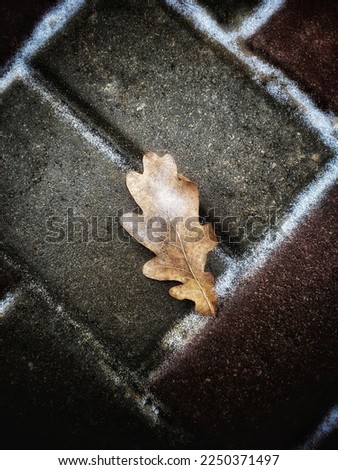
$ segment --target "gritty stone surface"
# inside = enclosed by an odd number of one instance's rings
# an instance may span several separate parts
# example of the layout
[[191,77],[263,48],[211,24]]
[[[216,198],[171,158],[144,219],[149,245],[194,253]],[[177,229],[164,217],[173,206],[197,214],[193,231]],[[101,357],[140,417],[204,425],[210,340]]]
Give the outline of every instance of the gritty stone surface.
[[[337,282],[337,190],[332,192],[306,222],[254,278],[245,281],[221,307],[219,317],[210,321],[193,314],[191,302],[178,302],[168,296],[169,283],[158,283],[142,277],[141,266],[153,256],[134,241],[127,243],[113,216],[136,207],[125,188],[125,172],[93,148],[37,94],[19,82],[3,98],[2,120],[3,246],[8,255],[0,269],[1,307],[0,315],[2,444],[4,448],[227,448],[291,448],[303,444],[336,402],[338,337],[336,288]],[[268,207],[277,206],[280,217],[294,197],[318,172],[329,155],[316,137],[295,121],[290,113],[257,88],[231,58],[204,39],[170,10],[154,0],[88,0],[87,6],[34,61],[34,72],[57,97],[61,97],[85,124],[97,129],[111,147],[126,155],[131,167],[140,171],[143,151],[171,152],[176,157],[180,171],[198,183],[202,191],[201,208],[204,214],[237,216],[227,233],[222,232],[223,247],[211,255],[208,263],[216,276],[223,273],[235,250],[243,251],[254,239],[229,240],[246,221],[259,225],[257,215],[266,228]],[[335,65],[335,2],[291,1],[254,36],[254,48],[301,83],[325,109],[336,110]],[[14,2],[5,7],[1,60],[7,60],[51,1]],[[199,0],[227,30],[236,26],[259,2],[255,0]],[[336,448],[337,435],[332,432],[319,448]],[[146,388],[154,380],[155,401]],[[142,418],[151,415],[152,426]],[[182,424],[188,434],[174,426]],[[165,407],[156,401],[161,396]]]
[[16,303],[1,321],[0,340],[2,355],[0,366],[1,382],[1,421],[5,431],[2,436],[2,447],[8,449],[76,449],[149,448],[167,446],[165,440],[148,425],[131,406],[127,404],[121,395],[106,378],[101,376],[95,357],[82,351],[81,339],[78,337],[76,328],[70,331],[61,315],[57,315],[37,294],[25,290],[17,295]]
[[280,448],[294,448],[302,444],[335,403],[338,383],[337,363],[338,355],[337,281],[338,253],[336,242],[338,232],[337,221],[338,188],[337,184],[322,201],[313,214],[308,217],[289,240],[285,242],[264,267],[251,278],[240,283],[230,298],[225,299],[218,318],[210,320],[199,336],[160,373],[154,382],[154,388],[166,405],[170,406],[174,415],[182,417],[196,430],[209,433],[208,445],[218,448]]
[[328,111],[338,113],[338,88],[337,84],[338,68],[338,3],[331,0],[287,0],[280,11],[275,14],[249,41],[250,46],[257,52],[261,53],[270,61],[285,71],[288,75],[297,80],[305,90],[311,94],[318,104]]
[[251,13],[252,13],[253,9],[259,5],[259,0],[203,0],[199,3],[206,6],[210,12],[215,15],[218,20],[219,21],[230,27],[238,26],[245,17]]
[[[5,249],[17,254],[29,264],[33,270],[57,292],[61,301],[76,307],[80,319],[88,325],[126,363],[139,366],[147,360],[150,352],[174,321],[190,311],[192,303],[186,301],[180,302],[171,298],[167,292],[172,283],[162,283],[149,280],[141,272],[143,264],[152,257],[152,253],[131,239],[129,243],[118,223],[112,219],[121,211],[128,212],[136,207],[125,186],[125,174],[90,146],[71,128],[59,120],[50,106],[40,101],[38,96],[18,82],[5,97],[2,109],[3,137],[1,144],[1,152],[4,158],[2,176],[4,187],[3,205],[4,221],[2,235]],[[88,234],[83,226],[84,222],[75,217],[85,218],[88,225]],[[99,238],[94,234],[97,220]]]
[[328,156],[328,152],[314,135],[293,119],[287,109],[271,101],[270,97],[252,83],[231,59],[197,38],[193,31],[173,13],[155,2],[122,2],[114,3],[97,1],[81,14],[36,58],[35,65],[69,97],[86,104],[88,116],[93,110],[109,125],[118,129],[139,151],[140,159],[143,152],[150,150],[160,153],[170,152],[177,160],[179,171],[197,183],[201,190],[201,207],[204,214],[211,213],[223,219],[229,215],[233,217],[224,221],[223,230],[219,227],[224,244],[228,244],[237,251],[255,243],[269,226],[269,207],[276,207],[281,215],[295,196],[316,173]]

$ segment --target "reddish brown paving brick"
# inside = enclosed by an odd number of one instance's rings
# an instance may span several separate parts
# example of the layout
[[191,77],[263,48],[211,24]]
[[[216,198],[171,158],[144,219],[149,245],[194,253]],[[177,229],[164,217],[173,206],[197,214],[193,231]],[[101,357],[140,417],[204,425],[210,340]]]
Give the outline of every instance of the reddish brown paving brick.
[[194,428],[207,430],[214,438],[215,445],[254,448],[285,448],[299,444],[329,407],[336,394],[338,381],[337,372],[338,346],[337,286],[338,265],[336,243],[337,231],[338,185],[322,202],[315,211],[255,276],[239,286],[230,300],[225,301],[217,318],[211,321],[193,343],[165,369],[155,381],[154,388],[165,404],[170,406],[176,415],[182,415],[191,422]]
[[274,64],[281,68],[292,78],[299,82],[304,89],[311,94],[316,101],[326,110],[338,112],[338,2],[330,0],[287,0],[284,7],[261,29],[249,40],[250,47],[259,52]]
[[37,22],[48,9],[58,2],[55,0],[32,0],[28,1],[24,0],[5,0],[1,2],[0,12],[2,20],[2,25],[0,35],[0,66],[3,66],[13,55],[25,39],[29,36]]

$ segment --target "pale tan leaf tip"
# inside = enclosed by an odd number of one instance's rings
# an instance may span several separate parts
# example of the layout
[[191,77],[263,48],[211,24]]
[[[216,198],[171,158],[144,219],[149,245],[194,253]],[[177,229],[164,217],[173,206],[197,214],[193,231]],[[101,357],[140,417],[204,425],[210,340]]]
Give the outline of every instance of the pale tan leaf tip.
[[121,223],[125,230],[139,242],[155,253],[155,257],[143,266],[143,274],[151,279],[160,280],[174,280],[182,283],[170,289],[169,294],[178,300],[189,299],[195,302],[195,311],[202,315],[215,315],[217,308],[217,298],[214,288],[214,278],[212,274],[204,271],[208,253],[217,245],[216,237],[211,224],[201,225],[199,221],[199,194],[197,185],[178,173],[176,164],[172,156],[167,154],[162,157],[152,152],[147,152],[143,158],[144,171],[142,174],[132,171],[127,176],[127,186],[131,194],[143,212],[142,214],[127,213],[121,217]]

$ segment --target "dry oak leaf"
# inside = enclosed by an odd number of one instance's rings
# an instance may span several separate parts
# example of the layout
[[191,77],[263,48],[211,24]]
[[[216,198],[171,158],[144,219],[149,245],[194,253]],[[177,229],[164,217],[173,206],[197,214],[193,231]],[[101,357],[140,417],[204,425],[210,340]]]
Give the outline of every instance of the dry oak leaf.
[[143,156],[144,173],[140,174],[134,171],[128,173],[126,182],[129,190],[134,199],[143,212],[142,214],[131,213],[125,214],[121,217],[121,223],[125,230],[139,242],[157,255],[143,266],[143,274],[151,279],[160,280],[175,280],[183,284],[172,287],[169,291],[170,295],[179,300],[189,299],[195,302],[195,311],[202,315],[215,315],[217,304],[217,298],[214,288],[214,276],[209,272],[204,271],[208,253],[217,245],[216,237],[210,224],[201,225],[199,221],[199,194],[197,185],[178,173],[176,165],[172,156],[168,154],[161,157],[155,153],[149,152]]

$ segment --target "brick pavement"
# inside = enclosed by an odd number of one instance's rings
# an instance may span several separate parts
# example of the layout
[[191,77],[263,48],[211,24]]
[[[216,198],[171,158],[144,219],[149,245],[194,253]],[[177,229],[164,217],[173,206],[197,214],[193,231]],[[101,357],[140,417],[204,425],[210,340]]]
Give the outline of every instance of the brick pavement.
[[[3,249],[5,253],[2,281],[2,343],[5,347],[5,399],[8,446],[85,447],[151,448],[220,447],[297,447],[307,440],[333,402],[337,379],[336,362],[338,350],[334,295],[337,269],[335,192],[321,199],[335,179],[337,167],[333,156],[338,150],[333,119],[300,94],[297,102],[293,98],[298,83],[277,94],[285,80],[277,68],[275,87],[257,84],[255,52],[249,51],[237,37],[266,35],[270,24],[285,22],[283,6],[269,19],[274,5],[229,1],[224,9],[219,2],[158,2],[119,2],[89,1],[55,36],[41,42],[38,53],[24,58],[12,75],[5,76],[6,89],[2,100],[4,208]],[[167,296],[168,284],[151,281],[141,275],[141,267],[152,255],[134,241],[128,241],[113,217],[136,206],[124,186],[127,169],[139,169],[143,151],[171,152],[177,159],[179,170],[200,185],[202,214],[237,217],[234,224],[222,236],[222,248],[211,256],[210,266],[217,276],[222,306],[217,319],[206,321],[192,313],[189,301],[179,302]],[[234,237],[258,221],[261,227],[254,236]],[[303,86],[309,69],[300,65],[294,77]],[[242,271],[252,258],[256,269],[249,279]],[[269,235],[268,217],[271,207],[277,216]],[[326,110],[335,104],[332,94],[323,96]],[[282,48],[276,43],[268,57],[276,56]],[[256,40],[250,43],[256,51],[260,46]],[[28,432],[33,440],[24,440]]]

